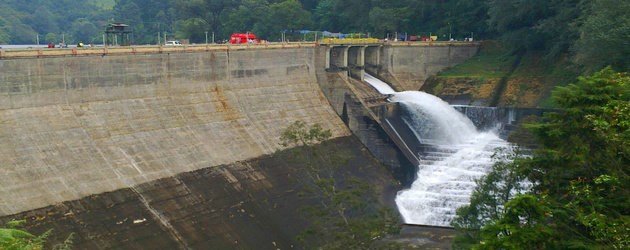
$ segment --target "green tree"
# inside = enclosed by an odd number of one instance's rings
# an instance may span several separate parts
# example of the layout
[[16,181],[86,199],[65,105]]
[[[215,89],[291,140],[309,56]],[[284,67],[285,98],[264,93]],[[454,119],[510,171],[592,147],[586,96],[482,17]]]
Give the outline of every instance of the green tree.
[[270,13],[265,21],[269,28],[268,31],[272,38],[284,30],[293,31],[308,29],[312,27],[311,13],[302,8],[301,4],[296,0],[287,0],[280,2],[269,5]]
[[481,236],[480,231],[483,226],[493,221],[499,220],[504,212],[504,207],[507,202],[516,195],[524,193],[528,190],[530,184],[524,175],[517,170],[524,164],[521,151],[518,149],[504,149],[497,151],[493,157],[494,164],[491,171],[484,177],[476,181],[477,185],[471,196],[469,205],[458,208],[457,211],[458,216],[453,220],[451,224],[459,233],[454,240],[454,247],[458,249],[467,249],[478,243]]
[[205,42],[205,31],[209,30],[209,26],[205,19],[194,17],[196,18],[191,18],[183,20],[176,22],[176,31],[175,36],[181,38],[185,38],[190,39],[191,42]]
[[56,43],[58,42],[58,38],[57,34],[53,33],[47,33],[44,38],[45,40],[45,42],[49,42]]
[[400,26],[401,15],[399,9],[385,9],[378,7],[374,7],[369,13],[369,18],[370,24],[373,28],[374,36],[379,37],[384,37],[388,33],[393,33],[399,30]]
[[80,18],[76,20],[72,23],[71,29],[73,36],[76,40],[76,42],[82,41],[86,43],[88,42],[91,43],[98,39],[98,32],[96,26],[86,18]]
[[536,29],[537,25],[543,20],[553,14],[552,1],[544,0],[523,1],[519,0],[489,0],[488,5],[489,6],[488,13],[489,18],[488,21],[490,28],[499,33],[501,38],[505,41],[505,44],[513,46],[515,51],[535,50],[544,48],[544,37],[542,33]]
[[225,29],[234,32],[243,32],[252,31],[256,34],[262,37],[268,38],[272,35],[279,32],[268,30],[262,23],[266,20],[270,14],[269,3],[265,0],[245,0],[239,7],[228,13],[228,17],[224,23]]
[[[21,229],[22,225],[27,221],[21,220],[12,220],[5,225],[5,228],[0,228],[0,249],[5,250],[39,250],[44,249],[47,238],[52,234],[52,229],[48,230],[39,236],[35,235]],[[71,233],[63,242],[54,245],[51,249],[56,250],[68,250],[72,249],[74,233]]]
[[45,34],[51,32],[58,32],[59,28],[54,16],[49,9],[43,6],[41,6],[36,9],[34,14],[30,25],[40,34]]
[[543,200],[534,195],[528,194],[523,194],[515,197],[507,202],[500,217],[496,220],[491,221],[481,229],[481,235],[482,241],[472,249],[556,249],[561,248],[554,236],[556,228],[549,225],[547,217],[551,214],[551,209],[547,207]]
[[341,22],[338,10],[337,9],[335,0],[321,0],[317,6],[314,12],[315,18],[314,18],[318,24],[318,28],[324,30],[336,31],[340,31],[341,27]]
[[5,228],[0,228],[0,249],[13,250],[36,250],[43,249],[44,243],[51,231],[48,231],[40,236],[36,236],[18,228],[26,221],[9,221],[5,226]]
[[369,184],[356,178],[352,178],[339,170],[347,163],[349,154],[341,150],[331,151],[313,146],[330,138],[331,134],[330,130],[324,130],[317,124],[309,127],[303,122],[297,121],[286,128],[280,136],[282,146],[298,146],[296,156],[296,164],[306,164],[304,173],[309,177],[299,182],[307,190],[309,199],[315,198],[317,205],[307,207],[303,209],[309,216],[311,224],[308,230],[302,232],[298,239],[308,245],[316,245],[326,249],[367,249],[376,241],[388,234],[397,233],[398,229],[397,223],[398,219],[394,212],[379,205],[374,191]]
[[333,134],[328,130],[323,130],[320,124],[315,124],[308,129],[307,126],[303,121],[296,121],[290,125],[284,130],[282,131],[280,139],[281,141],[281,145],[286,147],[289,146],[311,146],[317,143],[320,143],[330,138]]
[[10,38],[13,43],[22,44],[34,44],[36,41],[37,32],[31,28],[31,27],[20,22],[14,22],[10,28]]
[[578,64],[584,66],[587,71],[592,71],[598,70],[607,65],[611,65],[618,70],[627,70],[630,66],[630,46],[627,45],[630,38],[630,18],[628,14],[630,11],[630,2],[626,1],[606,0],[595,0],[592,4],[591,11],[592,15],[585,16],[584,24],[579,28],[579,39],[574,47],[576,54],[575,58]]
[[[533,183],[531,191],[526,194],[517,195],[504,204],[499,213],[489,216],[475,212],[485,210],[487,203],[471,203],[471,207],[458,210],[458,217],[455,221],[462,235],[464,246],[481,249],[604,248],[628,249],[630,236],[628,211],[630,206],[628,191],[628,167],[630,163],[630,78],[626,73],[618,73],[607,68],[588,77],[582,77],[574,84],[558,88],[552,96],[563,110],[546,116],[542,123],[529,125],[540,141],[540,147],[531,157],[519,159],[508,166],[513,172],[526,177]],[[472,197],[489,196],[488,191],[478,188]],[[459,223],[473,221],[475,216],[481,216],[480,223]],[[501,183],[507,180],[499,180],[494,183]]]
[[10,39],[10,36],[8,30],[7,23],[0,15],[0,44],[2,44],[9,43]]

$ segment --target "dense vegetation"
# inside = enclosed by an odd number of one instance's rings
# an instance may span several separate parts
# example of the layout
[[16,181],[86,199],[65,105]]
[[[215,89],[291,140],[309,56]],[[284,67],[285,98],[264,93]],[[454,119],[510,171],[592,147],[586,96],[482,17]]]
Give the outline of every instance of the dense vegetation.
[[103,0],[75,1],[61,0],[56,1],[34,0],[0,0],[0,44],[8,43],[17,44],[32,44],[36,43],[38,34],[40,43],[53,42],[60,42],[63,38],[66,41],[72,42],[80,40],[91,41],[101,36],[103,28],[110,17],[110,11],[107,9],[113,6],[106,3],[114,0],[107,1]]
[[[6,224],[4,228],[0,228],[0,249],[5,250],[39,250],[44,249],[47,237],[52,233],[52,229],[45,232],[38,236],[32,234],[20,229],[21,225],[26,222],[22,220],[18,221],[11,221]],[[54,245],[49,249],[58,250],[68,250],[72,249],[72,243],[74,235],[71,233],[62,243]]]
[[452,223],[461,234],[456,241],[456,247],[467,249],[628,249],[630,245],[629,189],[628,167],[630,163],[630,76],[625,73],[617,73],[608,68],[587,77],[581,77],[576,83],[556,89],[554,99],[563,110],[557,113],[546,116],[542,122],[529,125],[539,140],[540,148],[530,157],[515,157],[512,162],[498,162],[491,173],[479,181],[479,185],[473,194],[470,205],[459,209],[457,219]]

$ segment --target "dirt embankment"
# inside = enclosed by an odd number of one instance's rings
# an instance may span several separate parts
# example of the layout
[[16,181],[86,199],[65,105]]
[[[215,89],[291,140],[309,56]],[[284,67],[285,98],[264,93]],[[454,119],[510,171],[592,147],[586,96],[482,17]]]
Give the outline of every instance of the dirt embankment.
[[455,104],[472,104],[476,105],[487,106],[492,98],[500,79],[482,79],[469,77],[453,78],[434,77],[428,79],[422,90],[440,97],[450,103]]

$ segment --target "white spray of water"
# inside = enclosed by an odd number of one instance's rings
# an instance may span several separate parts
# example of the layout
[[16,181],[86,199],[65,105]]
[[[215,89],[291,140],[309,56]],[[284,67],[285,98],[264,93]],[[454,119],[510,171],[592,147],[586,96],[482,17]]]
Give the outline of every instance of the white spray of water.
[[423,92],[414,91],[396,92],[385,83],[371,76],[366,74],[365,80],[383,94],[389,94],[391,102],[399,102],[409,115],[403,118],[421,141],[426,147],[422,153],[417,177],[410,189],[399,192],[396,199],[397,206],[406,223],[413,224],[443,226],[449,226],[455,215],[456,209],[469,203],[470,196],[476,185],[475,180],[486,174],[490,169],[493,163],[492,156],[497,148],[508,147],[508,143],[501,139],[493,132],[479,132],[469,119],[439,98]]
[[409,115],[404,119],[414,130],[418,138],[429,139],[442,144],[454,144],[463,143],[469,140],[477,134],[475,126],[466,116],[452,108],[449,104],[437,97],[423,92],[415,91],[406,91],[393,94],[389,101],[401,103]]

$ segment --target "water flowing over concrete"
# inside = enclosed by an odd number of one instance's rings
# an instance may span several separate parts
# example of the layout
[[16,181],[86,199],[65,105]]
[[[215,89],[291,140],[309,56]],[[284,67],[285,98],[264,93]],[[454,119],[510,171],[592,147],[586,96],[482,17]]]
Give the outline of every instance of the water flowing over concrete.
[[364,79],[366,81],[370,83],[376,90],[382,94],[393,94],[397,92],[393,89],[386,83],[368,74],[365,74]]
[[413,128],[416,135],[423,143],[431,143],[431,141],[441,144],[458,144],[466,142],[475,135],[476,129],[472,122],[462,114],[437,97],[423,92],[415,91],[406,91],[397,93],[390,98],[391,101],[401,103],[407,112],[409,116],[404,118],[408,125]]
[[406,223],[423,225],[448,226],[454,217],[457,208],[469,203],[470,196],[476,185],[475,180],[481,177],[489,171],[493,163],[492,156],[496,149],[509,147],[508,143],[498,137],[494,131],[479,132],[471,121],[447,103],[436,97],[423,92],[411,91],[389,93],[389,89],[382,87],[384,83],[370,76],[365,76],[366,81],[383,93],[391,94],[390,101],[399,103],[406,109],[407,115],[403,118],[413,131],[417,138],[409,138],[420,140],[424,148],[419,154],[421,159],[416,179],[410,188],[399,192],[396,201],[398,208]]

